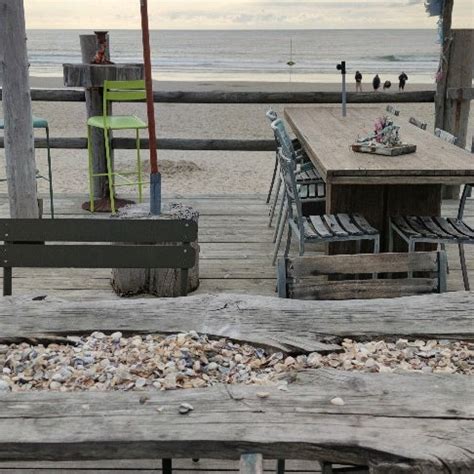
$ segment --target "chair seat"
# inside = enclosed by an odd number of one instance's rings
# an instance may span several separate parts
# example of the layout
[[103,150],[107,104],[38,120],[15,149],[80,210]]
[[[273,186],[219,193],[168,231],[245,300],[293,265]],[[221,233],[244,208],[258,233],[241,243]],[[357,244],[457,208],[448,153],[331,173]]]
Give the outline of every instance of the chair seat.
[[[45,119],[33,116],[33,128],[48,128],[49,126],[48,121]],[[4,124],[4,120],[2,119],[0,119],[0,130],[3,130],[5,126]]]
[[392,224],[396,231],[400,234],[407,240],[419,241],[420,240],[432,241],[459,242],[474,241],[474,230],[463,221],[455,218],[430,217],[418,216],[398,216],[392,218]]
[[349,215],[347,214],[331,214],[333,215],[311,216],[306,217],[303,224],[305,233],[304,238],[310,240],[341,240],[356,238],[361,238],[369,236],[376,236],[380,233],[369,224],[365,218],[358,214]]
[[138,129],[143,129],[147,128],[147,124],[137,117],[135,116],[106,116],[104,121],[104,116],[95,116],[88,119],[87,125],[98,128],[115,130]]

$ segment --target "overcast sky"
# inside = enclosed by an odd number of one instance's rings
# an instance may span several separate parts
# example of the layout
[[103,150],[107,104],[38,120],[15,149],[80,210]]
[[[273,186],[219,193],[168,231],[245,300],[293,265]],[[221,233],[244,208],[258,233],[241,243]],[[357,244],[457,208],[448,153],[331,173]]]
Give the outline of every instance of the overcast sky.
[[[150,28],[155,29],[209,29],[316,28],[435,28],[436,19],[427,17],[422,0],[254,0],[149,0],[150,18]],[[139,0],[25,0],[28,28],[119,29],[135,29],[140,27]],[[458,17],[473,23],[473,0],[455,0]]]

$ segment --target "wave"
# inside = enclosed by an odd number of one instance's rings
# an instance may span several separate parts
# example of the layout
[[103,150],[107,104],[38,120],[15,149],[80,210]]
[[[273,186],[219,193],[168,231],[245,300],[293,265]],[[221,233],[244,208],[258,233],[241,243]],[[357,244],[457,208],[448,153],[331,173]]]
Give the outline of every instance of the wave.
[[404,55],[384,55],[380,56],[376,56],[374,59],[379,61],[388,62],[432,62],[438,59],[434,56],[430,56],[432,57],[426,56]]

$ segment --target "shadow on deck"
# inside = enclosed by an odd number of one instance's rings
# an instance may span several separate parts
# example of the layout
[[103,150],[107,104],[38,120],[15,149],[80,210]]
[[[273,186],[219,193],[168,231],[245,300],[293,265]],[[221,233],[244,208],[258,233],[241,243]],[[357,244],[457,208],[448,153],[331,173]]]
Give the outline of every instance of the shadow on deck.
[[[265,195],[218,195],[210,196],[200,195],[187,197],[181,196],[165,199],[165,205],[170,202],[181,202],[193,206],[200,212],[199,231],[199,241],[201,249],[200,262],[200,272],[201,284],[196,293],[239,293],[270,296],[275,295],[276,271],[271,262],[273,229],[268,228],[268,207],[265,203]],[[53,295],[76,299],[89,298],[103,299],[115,296],[109,284],[110,270],[71,269],[14,269],[14,294],[32,294]],[[56,217],[92,217],[89,213],[82,211],[81,206],[84,197],[76,195],[58,195],[55,199]],[[450,269],[448,280],[449,291],[463,290],[457,247],[452,245],[447,247]],[[444,201],[443,206],[443,215],[455,216],[457,211],[457,201]],[[8,200],[6,195],[0,195],[0,215],[5,218],[9,216]],[[466,220],[474,225],[474,206],[470,200],[466,208]],[[466,246],[468,268],[474,269],[474,251],[470,246]],[[96,218],[107,218],[109,214],[95,214]],[[50,206],[45,202],[45,213]]]

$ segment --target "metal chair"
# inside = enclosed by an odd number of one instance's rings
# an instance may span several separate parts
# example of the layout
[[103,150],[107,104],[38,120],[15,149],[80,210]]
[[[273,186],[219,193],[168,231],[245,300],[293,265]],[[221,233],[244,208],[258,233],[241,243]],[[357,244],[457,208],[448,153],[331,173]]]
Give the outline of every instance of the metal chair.
[[[325,197],[325,183],[310,161],[306,160],[302,151],[295,149],[293,142],[290,137],[282,120],[278,119],[271,124],[274,133],[277,146],[277,156],[280,147],[286,155],[292,159],[295,165],[297,183],[301,185],[299,189],[300,193],[300,198],[308,202],[316,200],[318,201]],[[269,227],[271,227],[278,202],[280,201],[280,206],[277,223],[275,230],[274,243],[276,239],[277,230],[281,221],[281,218],[286,197],[282,190],[281,172],[278,176],[274,198],[270,210]]]
[[463,279],[464,287],[466,291],[470,290],[469,278],[466,265],[464,249],[464,244],[474,244],[474,229],[469,226],[463,219],[466,201],[472,185],[465,185],[460,202],[457,217],[452,218],[421,216],[397,216],[391,218],[391,227],[389,249],[393,251],[393,240],[394,232],[397,234],[407,243],[409,252],[415,252],[417,243],[432,243],[440,245],[443,249],[446,244],[457,244],[459,248],[459,253]]
[[414,125],[419,128],[423,130],[426,130],[427,128],[427,123],[420,121],[417,119],[413,117],[410,117],[409,122],[410,124]]
[[[45,131],[47,151],[48,171],[48,176],[47,178],[41,175],[37,169],[36,179],[44,179],[49,182],[50,206],[51,218],[54,219],[54,199],[53,180],[52,173],[51,150],[50,143],[49,124],[47,120],[43,118],[33,117],[33,129],[44,129]],[[0,130],[4,130],[4,120],[0,118]]]
[[389,113],[395,116],[399,116],[400,115],[400,111],[397,109],[396,109],[391,105],[387,105],[386,110]]
[[[278,153],[278,149],[281,145],[279,144],[277,136],[274,134],[276,147],[275,148],[275,161],[273,173],[271,182],[266,201],[268,205],[270,202],[276,179],[278,175],[278,169],[279,163],[277,153]],[[296,153],[302,157],[306,161],[308,161],[304,154],[302,147],[298,139],[295,138],[291,140],[294,149]],[[271,124],[278,119],[278,114],[271,108],[266,112],[266,116],[270,123]]]
[[456,144],[457,140],[457,137],[448,132],[438,128],[436,128],[434,134],[438,137],[447,142],[451,144]]
[[[139,201],[142,202],[142,174],[140,152],[140,129],[147,129],[147,124],[135,116],[107,116],[109,102],[117,101],[124,102],[128,101],[145,100],[146,98],[145,82],[142,79],[137,81],[104,81],[103,112],[102,116],[90,117],[87,122],[88,132],[89,174],[90,202],[90,210],[94,213],[94,204],[93,181],[94,177],[107,176],[110,195],[112,213],[116,213],[115,204],[115,188],[119,186],[138,186]],[[111,158],[111,152],[110,133],[114,130],[136,130],[136,145],[137,157],[136,170],[132,172],[114,171]],[[107,173],[94,173],[93,166],[91,131],[93,127],[104,130],[104,138],[106,153]],[[126,183],[120,184],[115,184],[115,177],[121,178]],[[132,181],[127,177],[131,175],[137,175],[137,181]]]
[[380,246],[380,233],[368,223],[365,218],[358,214],[351,215],[345,214],[303,216],[302,207],[293,161],[285,155],[284,151],[280,148],[279,158],[284,191],[286,198],[283,215],[283,219],[278,230],[278,235],[273,256],[273,266],[276,262],[285,226],[288,223],[288,235],[284,254],[287,258],[290,249],[292,236],[294,232],[299,244],[299,256],[304,255],[305,243],[326,242],[358,241],[367,240],[373,241],[373,252],[378,254]]

